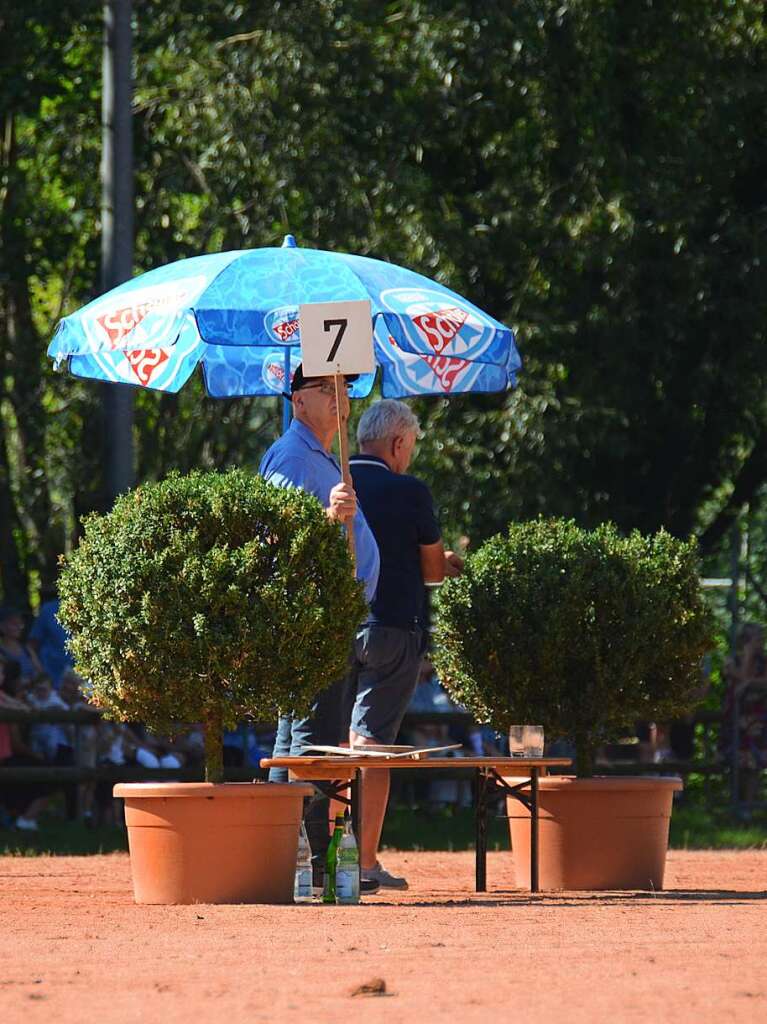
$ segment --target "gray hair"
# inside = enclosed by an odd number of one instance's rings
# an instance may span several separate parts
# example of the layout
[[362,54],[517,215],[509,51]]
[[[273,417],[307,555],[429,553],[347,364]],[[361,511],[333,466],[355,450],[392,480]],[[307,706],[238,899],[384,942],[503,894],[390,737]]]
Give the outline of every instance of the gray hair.
[[360,447],[373,442],[396,436],[403,436],[411,432],[419,433],[419,421],[409,407],[403,402],[393,399],[384,399],[375,403],[364,412],[358,424],[357,431],[357,440]]

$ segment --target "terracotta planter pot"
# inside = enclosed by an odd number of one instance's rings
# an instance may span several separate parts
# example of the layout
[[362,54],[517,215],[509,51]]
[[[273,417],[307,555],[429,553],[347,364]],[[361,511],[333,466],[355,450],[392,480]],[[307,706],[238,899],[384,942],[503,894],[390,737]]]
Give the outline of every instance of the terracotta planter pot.
[[[673,793],[683,788],[679,778],[607,778],[577,779],[569,777],[541,778],[539,785],[539,880],[541,889],[583,890],[662,889]],[[530,887],[530,815],[524,805],[507,796],[507,804],[517,884],[523,887]],[[520,779],[507,778],[509,784],[520,783]]]
[[203,783],[116,784],[113,795],[124,799],[135,901],[148,904],[234,903],[291,903],[303,799],[313,793],[312,786],[298,784],[240,783],[215,785]]

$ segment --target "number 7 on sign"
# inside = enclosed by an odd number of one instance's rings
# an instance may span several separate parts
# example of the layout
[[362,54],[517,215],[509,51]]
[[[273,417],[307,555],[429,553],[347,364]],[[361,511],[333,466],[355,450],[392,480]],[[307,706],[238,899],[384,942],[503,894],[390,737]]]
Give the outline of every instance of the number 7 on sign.
[[352,374],[371,373],[375,370],[371,308],[369,299],[337,302],[306,303],[299,306],[299,329],[301,345],[301,360],[305,376],[331,376],[337,374]]
[[329,333],[332,327],[337,327],[338,329],[327,359],[330,364],[334,362],[337,352],[345,333],[348,323],[348,319],[343,318],[341,319],[328,319],[324,320],[324,331]]

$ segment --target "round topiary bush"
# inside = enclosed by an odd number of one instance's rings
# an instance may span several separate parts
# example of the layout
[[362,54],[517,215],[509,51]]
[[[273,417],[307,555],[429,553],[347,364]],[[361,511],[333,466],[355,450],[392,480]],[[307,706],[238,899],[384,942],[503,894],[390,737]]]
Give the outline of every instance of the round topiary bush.
[[287,709],[305,713],[317,692],[345,674],[356,628],[366,611],[362,587],[354,578],[353,568],[341,530],[328,520],[318,500],[298,489],[281,489],[243,471],[173,475],[158,483],[146,484],[119,498],[110,514],[85,518],[83,540],[62,566],[60,620],[71,635],[70,648],[79,671],[92,682],[93,701],[119,720],[139,720],[158,733],[174,732],[179,723],[203,722],[206,730],[206,779],[219,782],[222,777],[222,733],[247,715],[268,722]]
[[713,642],[713,621],[700,590],[696,542],[678,540],[663,531],[647,538],[636,532],[624,538],[611,523],[588,532],[571,521],[539,520],[510,526],[507,534],[494,537],[467,560],[463,575],[444,584],[433,660],[449,693],[479,719],[504,732],[512,722],[541,722],[549,735],[567,735],[575,741],[578,775],[591,775],[596,746],[636,720],[673,717],[690,709],[699,680],[701,659]]

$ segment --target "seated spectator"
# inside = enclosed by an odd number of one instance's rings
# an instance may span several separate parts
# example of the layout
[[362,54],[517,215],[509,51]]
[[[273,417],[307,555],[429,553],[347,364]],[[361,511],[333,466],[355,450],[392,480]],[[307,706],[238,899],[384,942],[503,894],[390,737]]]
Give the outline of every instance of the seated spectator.
[[171,752],[166,742],[152,735],[139,723],[104,722],[100,734],[100,743],[97,757],[98,763],[115,766],[134,764],[149,768],[177,768],[183,765],[183,755]]
[[54,591],[49,590],[30,629],[29,636],[29,646],[36,652],[43,669],[52,679],[54,687],[58,689],[66,671],[73,668],[73,661],[66,648],[67,633],[58,621],[59,598]]
[[185,732],[179,735],[176,740],[176,747],[183,752],[186,764],[200,768],[204,765],[205,747],[204,730],[202,724],[194,724]]
[[259,745],[258,737],[254,729],[248,723],[240,723],[236,730],[226,731],[224,735],[224,765],[228,767],[259,767],[261,757],[269,756],[269,750],[262,750]]
[[132,761],[136,743],[135,739],[125,725],[111,721],[104,721],[99,729],[96,756],[97,763],[108,766],[124,766]]
[[747,623],[742,626],[737,638],[735,656],[725,663],[724,672],[726,687],[724,698],[721,740],[724,755],[733,761],[736,757],[739,771],[739,799],[745,803],[756,802],[763,771],[767,768],[767,658],[764,647],[764,629],[758,623]]
[[183,761],[177,753],[168,751],[164,752],[160,749],[153,750],[144,745],[140,745],[136,750],[135,754],[137,763],[143,767],[155,769],[157,768],[174,769],[182,767]]
[[408,707],[408,712],[434,713],[462,710],[458,705],[454,704],[442,686],[428,657],[424,657],[421,666],[415,691]]
[[26,699],[28,692],[28,685],[23,681],[21,673],[21,667],[17,661],[7,659],[0,654],[0,661],[2,661],[4,666],[4,673],[1,687],[8,696],[20,704],[23,709],[28,710],[29,706]]
[[147,768],[181,768],[185,762],[185,757],[182,749],[166,737],[161,737],[151,733],[142,724],[134,723],[131,728],[139,741],[134,753],[136,763]]
[[[33,723],[29,729],[29,743],[32,750],[50,764],[70,765],[74,764],[74,753],[71,738],[64,725],[57,723]],[[42,673],[33,680],[26,697],[28,705],[34,710],[69,710],[69,706],[53,688],[51,678]]]
[[269,756],[273,747],[273,733],[260,734],[253,725],[244,725],[245,735],[246,764],[260,771],[260,762],[262,758]]
[[[424,799],[428,810],[438,810],[453,805],[464,807],[471,806],[471,785],[468,780],[447,778],[440,772],[428,778],[418,779],[414,786],[414,795]],[[453,743],[448,723],[421,723],[413,727],[408,734],[408,741],[417,748],[440,747]],[[473,751],[461,749],[446,751],[436,751],[434,757],[457,757],[472,756]]]
[[[74,763],[80,768],[94,768],[96,764],[99,731],[103,725],[101,720],[94,716],[94,724],[78,725],[69,724],[64,727],[68,745],[74,752]],[[87,683],[74,669],[67,669],[61,679],[59,695],[70,711],[94,710],[85,695]],[[88,781],[79,784],[77,791],[77,805],[85,825],[94,825],[94,817],[96,782]]]
[[508,740],[503,737],[489,726],[485,725],[473,725],[468,729],[467,743],[472,755],[477,757],[486,756],[508,756]]
[[[38,831],[38,817],[46,805],[50,787],[41,783],[0,783],[0,805],[10,816],[9,822],[18,829],[26,831]],[[6,767],[28,767],[40,765],[42,761],[26,744],[21,731],[16,723],[0,723],[0,765]],[[8,683],[6,672],[19,676],[18,663],[0,658],[0,706],[16,710],[30,710],[24,701],[19,700],[15,692],[16,686]]]
[[[75,764],[72,728],[62,723],[32,723],[29,728],[28,735],[30,748],[48,764],[69,767]],[[43,673],[33,679],[25,698],[32,710],[56,710],[69,711],[69,706],[53,688],[51,679]],[[67,820],[74,820],[77,812],[77,785],[69,781],[61,786],[64,796]]]
[[21,611],[7,606],[0,609],[0,656],[4,657],[6,661],[16,661],[19,666],[22,683],[26,684],[43,671],[42,666],[36,653],[24,640],[24,621]]
[[[119,767],[137,763],[136,752],[140,747],[140,741],[129,725],[117,722],[104,720],[97,729],[95,757],[97,765],[108,767]],[[94,793],[93,813],[99,824],[115,825],[119,820],[118,810],[122,805],[122,801],[112,798],[113,781],[102,780],[97,782]]]
[[[123,723],[104,720],[99,726],[97,734],[96,762],[107,767],[120,767],[131,764],[151,769],[182,767],[186,761],[186,754],[169,741],[153,735],[140,723]],[[123,802],[112,799],[112,781],[96,783],[94,799],[94,813],[101,823],[112,824],[117,822],[117,809]]]
[[18,664],[8,661],[0,656],[0,706],[15,710],[28,710],[28,705],[18,693],[18,681],[20,677]]
[[[468,781],[445,778],[440,773],[431,778],[418,779],[413,785],[413,798],[424,800],[428,809],[437,810],[453,805],[469,806],[471,802],[471,788]],[[463,710],[452,701],[442,686],[428,657],[423,657],[415,691],[407,710],[412,713],[437,714]],[[449,722],[421,722],[403,729],[402,737],[407,743],[419,748],[446,746],[456,742],[466,743],[469,737],[464,735],[457,736],[455,728],[451,729]],[[448,756],[461,757],[472,754],[474,750],[470,749],[438,752],[434,756]]]

